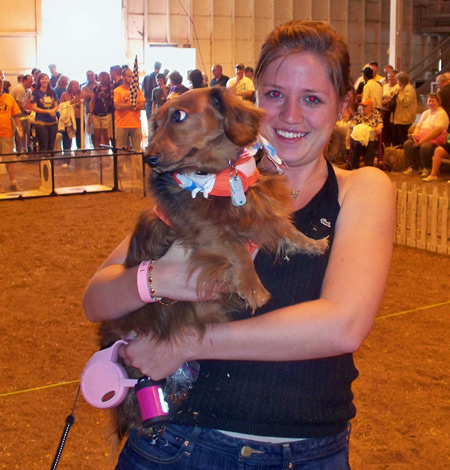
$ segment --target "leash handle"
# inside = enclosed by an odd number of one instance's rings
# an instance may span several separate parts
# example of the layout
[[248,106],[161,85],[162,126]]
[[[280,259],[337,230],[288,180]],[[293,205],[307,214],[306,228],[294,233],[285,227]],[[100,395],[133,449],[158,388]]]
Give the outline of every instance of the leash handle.
[[56,470],[63,450],[68,436],[69,431],[75,420],[74,415],[75,408],[77,403],[80,391],[80,387],[79,385],[73,406],[71,414],[66,417],[66,424],[63,431],[59,444],[54,460],[51,467],[51,470]]
[[71,414],[66,417],[66,424],[62,434],[58,448],[52,465],[51,470],[56,470],[58,464],[67,439],[68,434],[72,425],[73,425],[74,421],[74,416]]

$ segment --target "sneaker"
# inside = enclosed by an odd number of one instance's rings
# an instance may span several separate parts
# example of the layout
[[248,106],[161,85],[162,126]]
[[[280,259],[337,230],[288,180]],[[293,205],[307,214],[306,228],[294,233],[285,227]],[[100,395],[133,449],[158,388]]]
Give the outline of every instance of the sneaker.
[[417,170],[415,170],[410,167],[408,169],[403,172],[403,176],[404,175],[408,176],[415,175],[419,174],[419,171]]
[[430,175],[424,178],[423,179],[424,182],[428,182],[437,181],[439,177]]
[[428,177],[430,174],[430,170],[425,168],[422,170],[421,177],[423,178]]
[[16,184],[18,183],[12,183],[10,186],[10,191],[15,192],[23,191],[22,188],[21,188]]

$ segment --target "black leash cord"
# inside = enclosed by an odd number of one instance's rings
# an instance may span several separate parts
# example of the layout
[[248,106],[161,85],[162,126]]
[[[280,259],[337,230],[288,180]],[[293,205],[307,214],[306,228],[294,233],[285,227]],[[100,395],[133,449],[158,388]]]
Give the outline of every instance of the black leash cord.
[[76,406],[80,391],[80,385],[77,391],[77,393],[72,410],[72,413],[66,417],[66,424],[62,434],[56,454],[52,465],[50,470],[56,470],[63,450],[66,442],[69,431],[75,420],[74,415],[75,408]]

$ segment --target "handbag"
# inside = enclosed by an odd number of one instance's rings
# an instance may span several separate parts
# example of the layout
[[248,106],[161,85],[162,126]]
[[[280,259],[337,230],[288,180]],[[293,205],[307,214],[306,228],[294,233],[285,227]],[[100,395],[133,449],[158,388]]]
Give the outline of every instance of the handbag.
[[391,98],[389,102],[388,102],[386,106],[391,112],[392,113],[394,113],[396,108],[397,95],[399,94],[395,93]]

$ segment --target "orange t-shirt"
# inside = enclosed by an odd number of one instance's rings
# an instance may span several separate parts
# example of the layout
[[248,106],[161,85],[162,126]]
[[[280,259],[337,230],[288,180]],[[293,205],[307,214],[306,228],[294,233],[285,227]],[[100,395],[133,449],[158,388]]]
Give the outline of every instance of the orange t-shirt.
[[15,116],[21,113],[21,110],[12,96],[4,92],[0,97],[0,137],[14,137],[14,131],[11,120],[13,116]]
[[[141,111],[136,111],[129,109],[123,110],[119,110],[115,109],[115,123],[116,127],[121,128],[140,128],[141,124],[140,117]],[[123,87],[124,86],[118,86],[114,91],[114,104],[121,103],[129,103],[130,90]],[[142,91],[138,89],[137,101],[144,101],[144,96]]]

